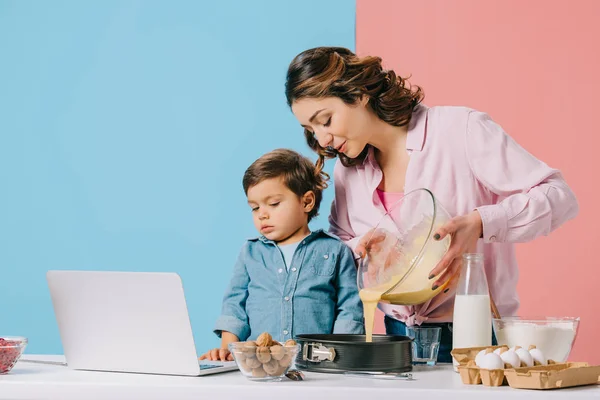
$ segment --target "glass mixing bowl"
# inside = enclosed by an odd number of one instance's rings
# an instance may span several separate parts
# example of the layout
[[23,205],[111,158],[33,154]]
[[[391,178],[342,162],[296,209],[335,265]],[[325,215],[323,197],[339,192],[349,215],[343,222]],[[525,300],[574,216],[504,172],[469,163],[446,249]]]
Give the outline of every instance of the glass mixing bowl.
[[557,362],[566,362],[577,335],[580,319],[572,317],[524,317],[516,316],[514,317],[504,317],[500,319],[493,319],[493,327],[499,345],[506,345],[512,347],[519,346],[527,350],[532,345],[541,350],[547,359]]
[[295,360],[300,350],[300,345],[296,343],[289,345],[282,343],[276,343],[272,345],[264,347],[257,346],[256,342],[251,341],[247,342],[240,342],[230,343],[228,347],[232,354],[237,365],[244,376],[251,380],[260,381],[281,381],[286,375],[287,372],[295,366]]
[[432,192],[426,189],[418,189],[407,193],[385,214],[376,226],[367,235],[366,255],[361,259],[358,271],[358,290],[381,296],[381,302],[402,305],[412,305],[421,304],[429,300],[446,288],[449,278],[435,290],[431,288],[439,275],[429,280],[430,272],[438,263],[448,250],[451,240],[449,235],[438,241],[433,239],[436,230],[452,218],[435,198]]
[[28,343],[28,339],[24,337],[0,337],[0,374],[4,374],[9,372],[12,369],[19,359]]

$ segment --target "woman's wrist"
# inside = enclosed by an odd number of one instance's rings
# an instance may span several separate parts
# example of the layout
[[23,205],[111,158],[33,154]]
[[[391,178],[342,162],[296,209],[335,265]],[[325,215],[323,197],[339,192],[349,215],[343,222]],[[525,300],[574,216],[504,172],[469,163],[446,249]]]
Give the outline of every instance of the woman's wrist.
[[470,219],[476,228],[478,235],[479,238],[483,238],[483,224],[482,219],[480,213],[476,210],[474,210],[474,211],[470,213]]

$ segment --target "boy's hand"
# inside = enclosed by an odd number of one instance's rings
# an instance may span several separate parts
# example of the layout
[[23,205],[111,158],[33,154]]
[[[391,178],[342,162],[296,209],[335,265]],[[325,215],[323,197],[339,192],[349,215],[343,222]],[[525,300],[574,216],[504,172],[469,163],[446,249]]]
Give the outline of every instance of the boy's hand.
[[207,352],[198,358],[201,360],[220,361],[233,361],[233,356],[228,349],[220,348],[216,348]]
[[228,349],[228,344],[239,341],[239,338],[234,334],[227,331],[221,331],[221,348],[216,348],[209,351],[202,355],[198,360],[223,361],[232,361],[234,360],[233,356]]

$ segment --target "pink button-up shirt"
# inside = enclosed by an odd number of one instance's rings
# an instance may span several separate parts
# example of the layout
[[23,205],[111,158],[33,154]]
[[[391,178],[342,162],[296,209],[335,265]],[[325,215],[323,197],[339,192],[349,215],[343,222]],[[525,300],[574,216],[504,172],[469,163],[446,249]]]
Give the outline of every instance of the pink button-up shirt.
[[[520,146],[509,136],[487,114],[471,109],[459,107],[427,107],[421,104],[415,110],[408,128],[406,149],[410,155],[405,182],[405,193],[420,188],[428,188],[452,216],[465,215],[476,209],[480,213],[483,224],[483,238],[479,240],[477,251],[484,254],[486,272],[491,293],[502,316],[516,315],[519,305],[517,290],[518,270],[513,243],[530,241],[539,236],[548,234],[578,213],[577,200],[559,172],[537,159]],[[334,169],[335,196],[329,217],[330,232],[338,236],[354,250],[359,239],[378,223],[385,214],[385,209],[377,193],[377,188],[383,178],[372,148],[362,165],[346,168],[338,160]],[[416,307],[380,304],[380,308],[388,315],[411,325],[427,322],[452,322],[454,293],[450,291]]]

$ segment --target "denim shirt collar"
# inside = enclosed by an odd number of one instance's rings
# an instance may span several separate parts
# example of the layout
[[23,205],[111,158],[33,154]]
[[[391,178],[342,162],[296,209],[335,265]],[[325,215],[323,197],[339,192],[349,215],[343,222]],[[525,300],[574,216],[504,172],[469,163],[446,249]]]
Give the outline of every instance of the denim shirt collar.
[[[319,237],[325,236],[333,238],[338,240],[338,237],[322,229],[318,229],[313,231],[306,237],[302,240],[302,244],[306,244],[311,242],[315,239]],[[249,239],[251,241],[260,241],[265,244],[277,245],[276,242],[267,238],[263,234],[261,236]]]

